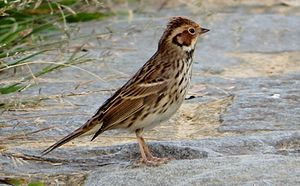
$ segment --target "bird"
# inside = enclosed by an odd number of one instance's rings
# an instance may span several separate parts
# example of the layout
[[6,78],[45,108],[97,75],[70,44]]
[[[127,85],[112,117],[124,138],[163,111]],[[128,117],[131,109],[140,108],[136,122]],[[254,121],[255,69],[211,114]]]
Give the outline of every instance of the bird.
[[157,166],[168,162],[170,158],[161,158],[153,156],[143,137],[144,131],[151,129],[163,122],[168,120],[179,109],[185,98],[191,82],[193,57],[195,49],[199,36],[209,31],[209,29],[203,28],[197,23],[186,17],[176,16],[178,17],[171,17],[158,43],[157,49],[153,56],[119,89],[108,99],[99,108],[96,112],[86,123],[52,145],[43,151],[41,155],[45,155],[64,144],[80,136],[93,135],[91,142],[99,135],[105,131],[116,129],[124,129],[130,132],[135,133],[139,147],[141,158],[138,162],[149,166]]

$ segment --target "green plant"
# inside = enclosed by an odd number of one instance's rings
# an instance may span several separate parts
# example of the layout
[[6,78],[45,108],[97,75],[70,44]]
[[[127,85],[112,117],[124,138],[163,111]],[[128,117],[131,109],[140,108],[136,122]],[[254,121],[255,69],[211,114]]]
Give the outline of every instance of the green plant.
[[[102,19],[112,15],[111,13],[85,12],[82,5],[89,1],[66,0],[54,1],[46,1],[40,0],[34,1],[30,0],[18,1],[7,0],[5,1],[0,1],[0,73],[4,73],[10,69],[19,67],[26,64],[42,54],[49,51],[54,50],[63,43],[67,43],[69,36],[68,22],[88,21],[94,19]],[[19,82],[5,84],[0,82],[0,94],[7,94],[23,90],[32,85],[31,80],[54,70],[73,64],[77,64],[87,60],[82,56],[78,56],[77,52],[67,59],[63,59],[63,63],[55,65],[42,66],[41,69],[34,72],[30,75],[22,78]],[[51,32],[58,38],[66,38],[60,41],[49,42],[49,38],[54,37],[48,33]]]

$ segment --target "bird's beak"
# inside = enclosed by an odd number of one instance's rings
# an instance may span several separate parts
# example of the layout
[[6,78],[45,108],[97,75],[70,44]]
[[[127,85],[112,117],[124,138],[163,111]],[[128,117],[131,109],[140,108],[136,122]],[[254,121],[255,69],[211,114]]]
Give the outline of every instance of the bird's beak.
[[200,33],[201,34],[203,34],[211,30],[205,28],[201,28]]

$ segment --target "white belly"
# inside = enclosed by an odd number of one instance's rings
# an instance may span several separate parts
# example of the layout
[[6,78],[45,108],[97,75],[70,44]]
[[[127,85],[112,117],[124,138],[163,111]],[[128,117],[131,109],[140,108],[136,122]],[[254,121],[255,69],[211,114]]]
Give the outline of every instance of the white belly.
[[181,103],[179,104],[174,104],[170,105],[168,109],[163,113],[158,116],[157,113],[150,114],[142,121],[133,125],[130,129],[131,131],[135,131],[136,129],[143,128],[144,130],[148,130],[151,129],[165,121],[166,121],[174,115],[179,108],[181,104]]

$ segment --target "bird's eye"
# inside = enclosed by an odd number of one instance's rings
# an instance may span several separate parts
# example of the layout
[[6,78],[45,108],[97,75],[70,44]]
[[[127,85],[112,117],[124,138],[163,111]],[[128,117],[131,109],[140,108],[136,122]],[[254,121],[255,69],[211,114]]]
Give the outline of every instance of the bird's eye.
[[195,29],[192,27],[188,29],[189,34],[194,35],[195,33]]

